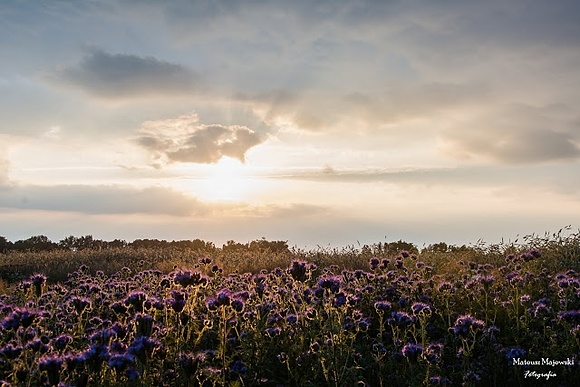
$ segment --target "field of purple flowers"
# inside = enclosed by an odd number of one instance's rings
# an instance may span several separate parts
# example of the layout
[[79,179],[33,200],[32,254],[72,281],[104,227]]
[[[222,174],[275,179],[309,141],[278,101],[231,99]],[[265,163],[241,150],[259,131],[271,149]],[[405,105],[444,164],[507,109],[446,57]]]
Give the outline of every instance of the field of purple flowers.
[[[50,281],[45,274],[35,273],[9,287],[0,298],[0,386],[337,386],[452,385],[456,386],[527,385],[580,385],[580,273],[555,264],[553,246],[545,241],[544,246],[490,254],[486,262],[457,260],[453,253],[440,253],[437,260],[429,261],[435,254],[402,251],[389,257],[372,256],[365,258],[364,269],[347,269],[334,265],[322,266],[296,258],[288,266],[250,273],[226,272],[216,259],[201,255],[188,267],[181,267],[165,274],[162,270],[126,267],[109,274],[82,265],[64,281]],[[578,262],[577,249],[567,262]]]

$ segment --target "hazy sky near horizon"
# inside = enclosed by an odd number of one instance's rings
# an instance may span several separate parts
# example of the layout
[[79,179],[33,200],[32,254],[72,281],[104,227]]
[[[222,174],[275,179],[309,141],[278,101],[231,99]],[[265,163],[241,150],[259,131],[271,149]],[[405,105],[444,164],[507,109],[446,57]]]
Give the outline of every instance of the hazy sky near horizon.
[[306,247],[404,240],[420,245],[443,241],[454,244],[473,243],[480,239],[492,243],[518,236],[580,226],[580,2],[572,0],[420,1],[150,1],[114,0],[108,1],[0,1],[0,234],[13,241],[42,233],[53,240],[88,234],[101,239],[203,239],[220,244],[231,239],[242,242],[264,238]]

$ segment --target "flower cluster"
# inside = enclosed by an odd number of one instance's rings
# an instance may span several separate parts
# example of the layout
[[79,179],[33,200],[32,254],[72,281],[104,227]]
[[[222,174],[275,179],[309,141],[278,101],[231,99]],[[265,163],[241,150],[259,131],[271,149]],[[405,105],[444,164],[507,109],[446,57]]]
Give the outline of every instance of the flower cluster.
[[[53,282],[38,272],[11,287],[8,294],[0,295],[0,385],[80,386],[94,384],[115,386],[128,385],[355,385],[361,381],[369,385],[491,385],[501,382],[516,384],[521,376],[510,360],[527,357],[563,359],[575,356],[580,338],[580,276],[573,270],[550,272],[541,265],[545,255],[533,248],[520,253],[509,254],[495,263],[470,261],[456,262],[457,272],[445,273],[425,256],[403,251],[390,259],[378,253],[366,257],[352,270],[336,266],[320,267],[303,259],[292,259],[287,267],[251,273],[226,273],[207,255],[193,261],[193,269],[175,267],[171,273],[145,269],[142,261],[136,270],[126,267],[114,274],[89,274],[89,268],[82,267],[63,282]],[[577,385],[580,378],[571,368],[557,370],[562,385]]]

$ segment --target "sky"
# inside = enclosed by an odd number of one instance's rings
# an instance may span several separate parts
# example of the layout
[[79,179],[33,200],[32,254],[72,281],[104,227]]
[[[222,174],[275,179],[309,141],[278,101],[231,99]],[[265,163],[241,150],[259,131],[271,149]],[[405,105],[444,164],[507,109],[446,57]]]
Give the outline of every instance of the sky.
[[150,238],[173,240],[200,238],[220,245],[226,241],[287,240],[289,245],[308,248],[355,245],[402,240],[422,246],[443,241],[450,244],[495,243],[580,225],[580,2],[573,0],[418,1],[414,0],[356,1],[131,1],[4,1],[0,2],[0,234],[13,241],[41,234],[56,242],[68,236],[92,235],[103,240]]

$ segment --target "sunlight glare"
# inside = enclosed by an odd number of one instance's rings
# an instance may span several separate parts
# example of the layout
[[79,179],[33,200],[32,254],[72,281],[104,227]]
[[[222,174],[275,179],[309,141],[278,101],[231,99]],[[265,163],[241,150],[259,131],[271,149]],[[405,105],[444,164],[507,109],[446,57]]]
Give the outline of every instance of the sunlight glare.
[[251,193],[253,186],[253,178],[249,175],[247,166],[236,159],[225,157],[215,164],[208,165],[204,172],[204,177],[198,181],[198,188],[197,192],[198,196],[207,201],[238,201],[247,198]]

